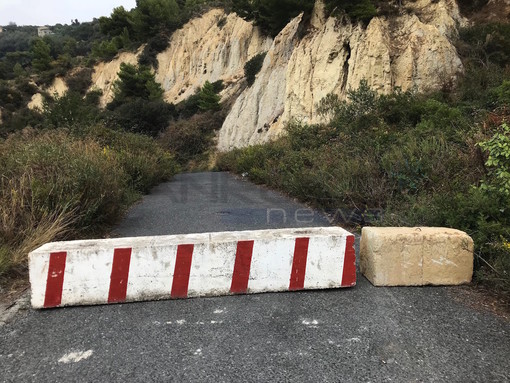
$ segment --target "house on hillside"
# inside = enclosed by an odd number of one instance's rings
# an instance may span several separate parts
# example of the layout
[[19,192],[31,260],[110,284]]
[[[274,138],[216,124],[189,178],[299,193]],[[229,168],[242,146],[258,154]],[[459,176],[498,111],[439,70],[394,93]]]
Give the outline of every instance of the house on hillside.
[[4,32],[3,31],[3,27],[0,26],[0,33]]
[[40,26],[42,27],[38,27],[38,36],[41,37],[48,36],[46,35],[51,35],[53,33],[49,27],[50,26]]

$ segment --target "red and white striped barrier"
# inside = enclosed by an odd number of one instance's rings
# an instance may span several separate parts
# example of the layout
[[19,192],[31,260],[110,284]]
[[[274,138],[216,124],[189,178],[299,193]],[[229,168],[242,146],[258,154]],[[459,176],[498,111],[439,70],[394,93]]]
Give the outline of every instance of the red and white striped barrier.
[[355,286],[356,278],[354,236],[341,228],[326,228],[292,229],[183,235],[50,243],[32,252],[29,257],[30,280],[32,292],[32,307],[37,308],[48,308],[77,305],[85,305],[222,295],[346,287]]

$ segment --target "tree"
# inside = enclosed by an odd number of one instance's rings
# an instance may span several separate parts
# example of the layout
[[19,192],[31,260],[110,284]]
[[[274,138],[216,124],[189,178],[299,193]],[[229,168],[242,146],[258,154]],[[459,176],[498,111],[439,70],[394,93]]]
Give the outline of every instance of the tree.
[[200,91],[198,95],[198,104],[201,111],[213,111],[221,109],[219,102],[221,98],[215,91],[213,84],[207,81],[206,82]]
[[249,87],[255,82],[256,76],[262,68],[265,57],[267,52],[263,52],[255,56],[251,59],[245,64],[244,69],[245,77]]
[[242,0],[233,2],[233,11],[246,20],[254,20],[255,24],[260,27],[263,33],[273,36],[276,36],[288,23],[291,19],[297,16],[302,12],[309,15],[313,9],[315,0]]
[[160,84],[156,82],[154,75],[148,67],[142,66],[135,66],[130,64],[122,63],[118,74],[119,78],[114,84],[114,92],[115,96],[114,103],[118,104],[119,103],[130,101],[137,99],[143,99],[149,101],[159,101],[163,99],[163,91]]
[[26,73],[23,68],[21,64],[19,62],[15,64],[13,68],[13,72],[16,78],[24,77],[26,74]]
[[117,36],[122,34],[125,28],[131,35],[133,32],[133,28],[134,24],[133,19],[133,15],[129,12],[125,10],[123,6],[114,8],[112,12],[110,17],[100,17],[99,22],[100,28],[102,33],[109,36]]
[[50,47],[44,40],[40,39],[36,39],[32,44],[31,49],[32,62],[32,66],[36,71],[41,72],[51,69],[51,64],[52,58],[50,54]]
[[162,30],[175,31],[179,26],[181,21],[180,14],[180,8],[175,0],[137,0],[137,6],[134,12],[134,27],[138,37],[141,40],[145,40],[155,35]]

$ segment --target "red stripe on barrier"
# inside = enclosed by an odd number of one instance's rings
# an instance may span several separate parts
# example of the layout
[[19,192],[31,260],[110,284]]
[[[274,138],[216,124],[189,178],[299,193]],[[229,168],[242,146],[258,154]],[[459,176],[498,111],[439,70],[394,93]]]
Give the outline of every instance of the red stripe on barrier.
[[132,250],[130,247],[125,249],[115,249],[110,282],[110,286],[108,299],[108,303],[115,303],[124,302],[126,298],[129,272]]
[[309,243],[309,238],[296,238],[292,269],[290,281],[289,290],[293,291],[298,290],[303,290],[305,281],[306,267],[308,251]]
[[242,294],[247,292],[252,258],[253,251],[254,241],[239,241],[237,245],[236,257],[235,262],[232,280],[231,289],[231,293],[238,294]]
[[172,298],[187,298],[190,273],[192,261],[192,257],[194,249],[194,245],[179,245],[177,250],[177,254],[172,286],[171,295]]
[[346,238],[346,246],[345,251],[343,271],[342,282],[342,287],[348,287],[356,285],[356,261],[354,245],[355,241],[355,237],[351,235]]
[[63,286],[65,269],[66,264],[67,252],[60,252],[56,253],[51,253],[49,263],[44,305],[44,308],[50,308],[60,306],[61,303]]

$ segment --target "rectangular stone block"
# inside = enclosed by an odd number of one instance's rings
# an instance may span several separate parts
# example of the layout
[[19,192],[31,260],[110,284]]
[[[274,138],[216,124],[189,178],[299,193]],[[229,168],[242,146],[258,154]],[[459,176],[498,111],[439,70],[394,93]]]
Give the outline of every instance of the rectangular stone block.
[[459,285],[471,282],[473,273],[473,260],[474,244],[472,239],[465,233],[459,230],[444,228],[428,228],[424,227],[412,228],[387,228],[365,227],[362,231],[360,250],[360,268],[363,275],[375,286],[412,286],[435,285]]

